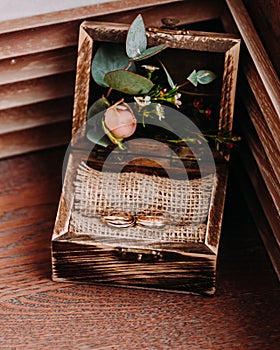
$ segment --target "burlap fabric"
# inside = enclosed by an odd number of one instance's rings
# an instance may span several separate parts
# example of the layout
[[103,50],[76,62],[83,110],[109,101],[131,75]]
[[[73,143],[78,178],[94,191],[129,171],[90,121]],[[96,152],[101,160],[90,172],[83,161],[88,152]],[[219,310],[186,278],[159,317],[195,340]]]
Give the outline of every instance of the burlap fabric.
[[[74,233],[121,238],[119,237],[169,242],[182,242],[186,241],[195,242],[205,242],[206,224],[211,198],[215,185],[215,175],[208,175],[202,178],[189,180],[179,180],[133,172],[121,173],[102,172],[92,169],[83,162],[78,169],[75,183],[74,206],[70,222],[70,231]],[[125,228],[112,228],[101,220],[102,216],[121,212],[137,216],[142,215],[162,216],[170,219],[171,223],[162,228],[148,228],[137,226]]]

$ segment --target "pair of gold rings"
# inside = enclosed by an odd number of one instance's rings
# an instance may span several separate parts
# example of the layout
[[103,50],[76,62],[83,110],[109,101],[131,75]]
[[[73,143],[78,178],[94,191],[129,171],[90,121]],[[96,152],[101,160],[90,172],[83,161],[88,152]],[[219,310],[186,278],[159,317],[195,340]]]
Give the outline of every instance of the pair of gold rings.
[[101,220],[107,224],[109,226],[116,228],[126,228],[134,226],[139,226],[149,228],[162,228],[167,225],[171,223],[171,220],[162,216],[144,215],[138,215],[140,216],[124,213],[115,213],[117,214],[106,215],[101,217]]

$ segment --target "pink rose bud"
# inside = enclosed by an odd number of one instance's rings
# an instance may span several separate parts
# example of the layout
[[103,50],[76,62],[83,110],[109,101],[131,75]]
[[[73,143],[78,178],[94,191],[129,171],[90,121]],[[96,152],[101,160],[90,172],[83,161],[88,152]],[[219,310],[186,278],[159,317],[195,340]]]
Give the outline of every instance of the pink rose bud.
[[104,114],[105,118],[105,124],[109,131],[116,137],[120,139],[127,138],[134,134],[137,126],[137,121],[133,113],[129,108],[124,105],[116,105],[107,109]]

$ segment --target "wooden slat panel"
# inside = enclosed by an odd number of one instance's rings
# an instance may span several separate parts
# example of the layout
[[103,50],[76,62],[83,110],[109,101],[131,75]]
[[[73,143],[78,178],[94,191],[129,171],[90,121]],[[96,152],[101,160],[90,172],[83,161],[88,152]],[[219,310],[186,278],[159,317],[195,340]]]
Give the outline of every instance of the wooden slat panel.
[[279,76],[280,74],[280,56],[279,43],[280,29],[279,22],[280,8],[280,4],[279,0],[271,0],[267,1],[259,0],[243,0],[245,5],[247,8],[253,22],[267,51]]
[[28,30],[0,35],[0,59],[14,58],[18,56],[26,55],[36,53],[43,52],[60,48],[77,45],[78,35],[78,30],[80,22],[68,22],[70,23],[60,24],[50,26],[35,28]]
[[46,52],[17,57],[10,59],[0,60],[0,69],[1,73],[0,78],[0,85],[22,81],[56,74],[63,73],[75,70],[77,51],[76,47],[69,47],[67,48]]
[[[279,165],[280,153],[279,149],[277,146],[277,140],[274,139],[272,131],[267,124],[267,120],[263,114],[249,85],[244,76],[240,74],[239,87],[239,95],[243,101],[246,110],[249,116],[249,118],[256,132],[256,136],[261,144],[263,151],[266,155],[269,161],[271,168],[271,176],[280,179],[280,169]],[[279,129],[279,125],[275,125],[275,130]],[[246,125],[246,117],[244,122]],[[243,125],[241,121],[239,125]],[[245,133],[246,137],[248,135]],[[242,116],[239,118],[242,119]]]
[[[105,15],[111,13],[118,13],[127,10],[136,10],[142,8],[164,4],[182,2],[181,0],[145,0],[145,2],[142,0],[120,0],[118,1],[113,1],[101,4],[96,4],[88,6],[50,13],[12,20],[3,21],[0,25],[0,34],[38,27],[55,24],[78,20],[79,21],[92,17],[95,17],[99,15]],[[192,8],[196,6],[196,4],[192,4]]]
[[[264,86],[271,100],[273,107],[279,116],[280,110],[280,82],[272,64],[255,29],[253,24],[247,11],[242,1],[243,0],[225,0],[228,6],[235,23],[244,41],[250,55],[253,61],[257,71]],[[277,121],[279,122],[279,118]]]
[[[217,18],[220,10],[223,5],[223,1],[219,0],[212,0],[210,3],[208,0],[194,1],[168,0],[120,0],[102,4],[98,4],[62,11],[24,18],[12,20],[4,21],[0,23],[0,34],[8,33],[26,29],[34,28],[73,21],[80,21],[99,16],[105,16],[108,18],[108,14],[121,14],[120,19],[123,19],[123,11],[130,11],[135,18],[135,14],[140,12],[143,13],[144,11],[150,13],[150,18],[154,20],[161,13],[168,17],[173,16],[176,8],[180,8],[180,15],[185,17],[187,21],[191,21],[194,16],[199,17],[203,20]],[[154,6],[158,6],[156,11]],[[158,18],[156,23],[159,23]]]
[[[262,238],[274,264],[275,269],[280,277],[279,250],[280,234],[279,229],[280,225],[279,212],[280,205],[279,194],[279,179],[280,169],[279,165],[280,143],[280,113],[279,106],[280,86],[279,80],[267,55],[245,8],[240,0],[237,1],[227,0],[230,11],[226,10],[221,17],[222,22],[226,30],[236,33],[239,32],[246,46],[244,47],[241,55],[240,66],[244,78],[239,81],[241,98],[245,107],[240,114],[239,121],[240,127],[244,133],[243,137],[247,144],[245,148],[240,154],[250,178],[259,201],[262,210],[266,217],[265,221],[271,229],[263,230],[263,234],[272,235]],[[256,222],[258,225],[258,217],[256,217]]]
[[0,111],[0,135],[3,134],[25,129],[32,128],[42,125],[53,124],[59,122],[68,120],[70,125],[71,121],[73,100],[71,96],[70,98],[66,98],[55,100],[34,104]]
[[[232,167],[231,172],[238,178],[243,180],[238,182],[240,186],[249,209],[256,224],[260,235],[266,248],[268,254],[271,260],[279,279],[280,281],[280,252],[279,243],[277,243],[276,239],[264,212],[260,201],[257,196],[257,192],[250,179],[247,172],[244,167],[244,166],[248,165],[244,161],[244,157],[238,159],[239,167]],[[247,149],[250,154],[246,156],[247,160],[249,157],[252,161],[253,158],[248,148]],[[245,150],[244,148],[238,156],[244,154]]]
[[35,103],[54,99],[73,95],[74,87],[74,75],[71,73],[64,74],[54,75],[53,76],[11,84],[4,85],[0,86],[0,110],[2,110]]
[[58,123],[20,131],[13,132],[1,135],[0,136],[0,158],[16,155],[33,151],[66,144],[70,141],[70,135],[71,135],[69,122],[61,122],[63,123]]
[[267,156],[255,130],[249,116],[244,109],[240,109],[240,116],[237,120],[240,129],[243,133],[243,146],[240,150],[240,157],[245,164],[246,162],[246,168],[257,193],[258,196],[269,223],[275,233],[275,236],[278,241],[280,247],[280,187],[279,178],[275,175],[273,167],[271,165],[270,160]]
[[[37,26],[33,28],[18,32],[13,32],[0,35],[0,59],[10,58],[50,50],[77,45],[78,39],[78,29],[82,21],[82,16],[77,20],[65,23],[41,26]],[[156,8],[150,8],[142,11],[145,19],[146,26],[161,26],[161,18],[168,16],[174,16],[180,18],[182,23],[190,23],[219,17],[221,6],[218,5],[221,1],[215,0],[216,7],[204,0],[195,5],[193,2],[185,3],[174,3]],[[130,23],[135,17],[138,12],[130,11],[118,15],[112,14],[105,17],[96,17],[93,19],[98,21],[102,18],[106,18],[106,21],[113,22],[119,22]],[[155,17],[155,11],[161,15]]]
[[[203,21],[212,20],[219,17],[223,7],[223,2],[219,0],[213,0],[210,2],[207,0],[201,0],[199,1],[187,1],[179,3],[174,3],[169,5],[159,6],[155,8],[149,8],[141,10],[146,26],[151,26],[158,27],[162,26],[161,19],[167,17],[172,17],[180,19],[180,24],[186,24],[199,22]],[[123,11],[125,12],[108,14],[104,16],[98,16],[95,20],[102,21],[123,23],[130,24],[135,17],[135,11]]]
[[[240,63],[240,67],[243,71],[261,111],[263,119],[267,129],[271,132],[277,148],[280,150],[280,109],[273,104],[273,95],[279,87],[279,97],[280,95],[280,82],[277,76],[275,83],[270,80],[275,79],[275,72],[269,77],[270,84],[276,85],[274,91],[269,90],[262,79],[262,77],[257,69],[256,62],[254,61],[248,48],[243,47]],[[227,31],[238,32],[238,29],[230,13],[226,11],[221,18],[224,26]],[[266,135],[263,136],[259,135],[262,142],[265,144],[270,141],[267,139]],[[268,66],[273,70],[272,64],[267,56]],[[254,41],[257,35],[254,31],[251,40]],[[262,68],[265,70],[265,66]]]

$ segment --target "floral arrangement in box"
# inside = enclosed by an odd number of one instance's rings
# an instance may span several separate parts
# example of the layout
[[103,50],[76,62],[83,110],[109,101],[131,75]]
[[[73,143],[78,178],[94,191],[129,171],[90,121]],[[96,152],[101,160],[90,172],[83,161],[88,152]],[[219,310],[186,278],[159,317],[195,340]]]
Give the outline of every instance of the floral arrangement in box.
[[[212,92],[199,91],[201,86],[211,85],[217,78],[217,73],[207,69],[194,69],[186,76],[183,82],[175,83],[166,67],[158,57],[161,52],[167,48],[166,43],[151,47],[147,47],[146,31],[142,16],[138,15],[129,27],[125,45],[114,43],[101,43],[94,55],[92,62],[92,76],[94,81],[99,87],[99,95],[90,106],[88,113],[88,121],[87,138],[95,143],[106,147],[111,144],[117,145],[121,149],[125,149],[123,141],[137,134],[142,134],[171,143],[193,142],[197,143],[208,142],[214,148],[232,148],[239,138],[226,135],[219,135],[215,129],[215,123],[218,107],[213,104]],[[166,118],[165,106],[173,106],[183,112],[200,127],[200,121],[204,128],[201,135],[185,130],[185,138],[176,137],[176,133],[172,133],[172,120]],[[146,126],[148,118],[158,119],[162,125],[162,130],[151,128]]]

